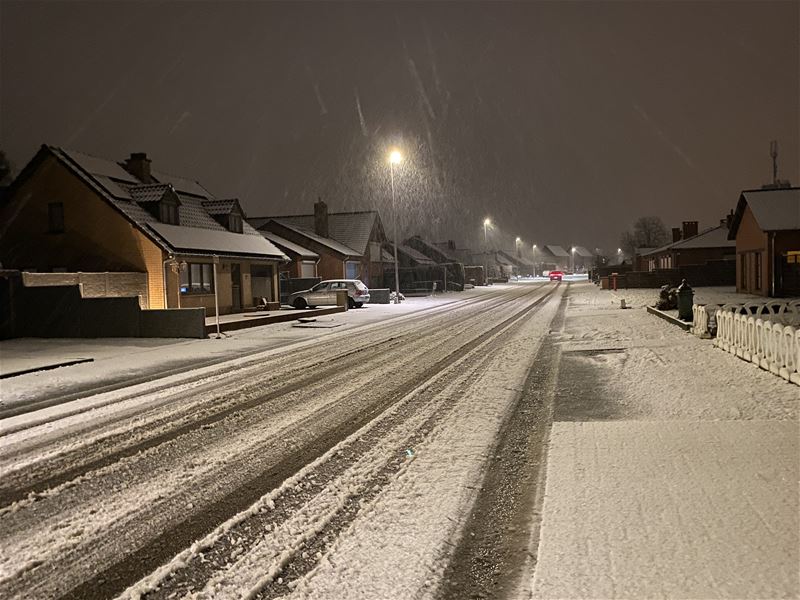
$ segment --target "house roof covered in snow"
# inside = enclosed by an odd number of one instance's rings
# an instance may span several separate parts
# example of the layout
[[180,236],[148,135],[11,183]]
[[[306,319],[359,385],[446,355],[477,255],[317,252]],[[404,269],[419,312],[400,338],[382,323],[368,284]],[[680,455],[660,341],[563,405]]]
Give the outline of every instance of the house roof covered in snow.
[[729,235],[730,239],[735,239],[740,224],[746,207],[749,206],[758,225],[762,231],[800,230],[800,188],[781,188],[777,189],[748,190],[741,193],[731,225]]
[[[328,213],[328,237],[348,248],[351,254],[366,255],[372,232],[378,221],[378,213],[374,211],[357,211],[351,212]],[[274,220],[286,226],[305,231],[315,233],[315,218],[313,214],[307,215],[298,215],[267,217],[257,217],[249,220],[257,229],[270,220]]]
[[577,255],[583,258],[590,258],[594,256],[594,254],[586,248],[582,246],[574,246],[576,255]]
[[558,245],[544,245],[543,248],[546,252],[553,256],[558,257],[569,257],[569,253],[560,246]]
[[[363,254],[333,238],[320,236],[313,231],[313,229],[308,229],[298,226],[292,222],[282,217],[269,218],[258,226],[262,231],[269,228],[269,223],[276,223],[279,227],[279,232],[281,227],[307,240],[318,244],[338,254],[346,257],[355,258],[362,257]],[[254,221],[257,223],[262,219],[258,219]]]
[[[78,177],[131,223],[165,251],[177,253],[185,249],[197,254],[223,254],[275,260],[287,260],[286,256],[248,224],[244,224],[242,233],[230,232],[213,218],[203,206],[204,201],[214,200],[210,193],[197,183],[185,179],[152,172],[155,183],[145,183],[127,171],[117,162],[54,146],[43,145],[18,179],[22,179],[34,171],[38,164],[48,156],[52,156]],[[178,197],[178,225],[166,225],[143,206],[162,200],[168,193]]]
[[405,244],[398,244],[398,253],[402,252],[419,265],[432,265],[436,264],[434,260],[412,247]]
[[290,241],[270,231],[262,230],[261,235],[283,251],[287,253],[294,254],[303,259],[319,259],[319,254],[300,245]]
[[693,236],[666,245],[640,254],[642,256],[654,256],[662,253],[692,249],[725,248],[735,246],[735,241],[728,240],[728,230],[726,224],[720,224],[720,225],[706,229]]
[[406,240],[405,244],[411,246],[419,251],[438,264],[458,262],[456,258],[451,255],[444,249],[429,242],[420,236],[416,235]]

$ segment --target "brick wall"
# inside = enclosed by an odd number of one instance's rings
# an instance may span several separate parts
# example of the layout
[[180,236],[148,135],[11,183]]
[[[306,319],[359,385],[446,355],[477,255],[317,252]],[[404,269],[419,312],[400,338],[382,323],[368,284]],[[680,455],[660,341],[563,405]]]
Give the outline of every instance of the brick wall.
[[36,273],[22,272],[23,283],[27,287],[41,287],[81,285],[82,297],[87,298],[116,297],[139,297],[141,306],[146,309],[149,305],[148,292],[148,278],[146,273],[127,272],[77,273]]
[[619,276],[618,287],[623,288],[657,288],[667,285],[678,286],[684,278],[691,287],[706,286],[734,286],[736,282],[736,262],[731,260],[713,261],[703,265],[689,265],[675,269],[652,271],[632,271]]

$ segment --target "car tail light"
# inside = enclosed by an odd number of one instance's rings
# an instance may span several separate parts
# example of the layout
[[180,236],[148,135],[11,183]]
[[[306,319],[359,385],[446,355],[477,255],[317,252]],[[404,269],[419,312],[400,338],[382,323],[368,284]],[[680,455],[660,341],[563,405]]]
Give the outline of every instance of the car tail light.
[[355,296],[361,296],[363,294],[362,290],[358,289],[356,289],[354,293]]

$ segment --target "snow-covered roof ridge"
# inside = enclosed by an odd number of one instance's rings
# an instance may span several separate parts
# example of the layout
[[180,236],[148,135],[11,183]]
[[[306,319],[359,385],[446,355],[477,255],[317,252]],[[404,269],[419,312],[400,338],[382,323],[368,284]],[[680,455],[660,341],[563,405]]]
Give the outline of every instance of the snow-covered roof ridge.
[[[282,260],[288,259],[281,251],[263,237],[249,224],[243,223],[243,233],[232,233],[217,222],[205,207],[203,203],[216,201],[202,186],[195,188],[181,184],[189,180],[174,177],[169,181],[155,181],[147,185],[113,161],[54,146],[43,145],[42,150],[50,153],[85,183],[100,194],[105,200],[164,250],[171,252],[184,248],[197,252],[239,255],[244,254]],[[166,193],[175,193],[179,200],[178,212],[180,225],[170,225],[165,229],[157,218],[138,204],[159,200]],[[179,234],[171,227],[186,231]],[[204,248],[203,237],[209,240]],[[238,240],[236,236],[253,239]],[[197,195],[201,189],[205,195]]]
[[719,225],[707,228],[693,236],[670,243],[658,248],[647,251],[640,254],[642,256],[652,256],[666,251],[686,249],[717,248],[727,248],[735,246],[735,241],[728,239],[728,228],[724,222]]
[[789,188],[746,190],[741,193],[731,225],[729,237],[734,240],[744,213],[745,207],[749,207],[758,225],[762,231],[773,231],[800,230],[800,187]]

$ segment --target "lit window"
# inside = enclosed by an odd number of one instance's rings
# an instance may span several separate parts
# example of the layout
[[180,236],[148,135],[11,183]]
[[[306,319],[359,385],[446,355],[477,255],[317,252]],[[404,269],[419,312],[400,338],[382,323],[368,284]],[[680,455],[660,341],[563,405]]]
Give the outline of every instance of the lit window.
[[180,289],[182,294],[205,294],[214,292],[213,283],[213,265],[204,263],[190,263],[185,271],[181,272],[181,282]]

